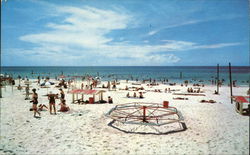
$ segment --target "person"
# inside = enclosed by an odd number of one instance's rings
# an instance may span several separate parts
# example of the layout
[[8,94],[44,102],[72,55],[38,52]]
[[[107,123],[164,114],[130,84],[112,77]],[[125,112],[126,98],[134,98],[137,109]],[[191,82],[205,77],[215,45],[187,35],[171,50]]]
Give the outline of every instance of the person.
[[136,98],[136,94],[135,91],[133,97]]
[[108,103],[111,104],[113,103],[113,101],[111,97],[109,95],[108,98]]
[[25,96],[26,94],[25,99],[25,100],[29,100],[30,99],[29,96],[29,85],[27,85],[25,89],[25,93],[26,91]]
[[38,107],[38,111],[43,111],[43,107],[45,107],[48,111],[48,107],[47,106],[43,104],[39,104]]
[[126,96],[129,98],[130,98],[129,91]]
[[15,81],[16,80],[12,79],[12,85],[15,85]]
[[38,85],[40,85],[40,76],[38,76]]
[[110,91],[110,81],[108,81],[107,86],[107,87]]
[[63,98],[62,103],[58,104],[61,106],[59,111],[62,112],[66,112],[70,110],[71,109],[67,106],[66,105],[66,99],[65,101]]
[[59,91],[60,89],[60,93],[61,97],[60,96],[61,101],[65,99],[65,93],[64,92],[60,87]]
[[139,98],[143,98],[142,92],[139,92]]
[[32,89],[33,93],[32,97],[32,101],[30,102],[33,102],[33,105],[34,117],[38,117],[36,115],[36,113],[38,113],[40,117],[40,111],[39,113],[37,109],[38,99],[38,94],[36,93],[36,89]]
[[54,93],[53,95],[51,91],[49,95],[48,93],[49,104],[50,114],[52,114],[52,106],[54,110],[54,114],[56,114],[55,101],[55,96]]

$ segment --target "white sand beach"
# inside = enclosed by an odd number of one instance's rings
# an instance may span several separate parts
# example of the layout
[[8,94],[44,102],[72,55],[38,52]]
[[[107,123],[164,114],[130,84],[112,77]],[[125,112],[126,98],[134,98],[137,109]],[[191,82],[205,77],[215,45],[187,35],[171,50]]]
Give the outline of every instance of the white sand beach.
[[[63,89],[66,95],[66,103],[70,107],[70,111],[65,113],[59,112],[55,115],[50,115],[49,111],[41,111],[41,119],[33,118],[33,111],[29,111],[32,105],[28,100],[24,100],[25,96],[25,90],[18,91],[16,87],[6,86],[6,88],[2,88],[3,98],[0,99],[1,103],[1,121],[0,154],[249,154],[249,116],[242,116],[235,111],[235,105],[230,103],[230,90],[228,86],[224,86],[220,87],[220,95],[213,95],[216,86],[211,86],[200,87],[206,96],[187,96],[173,95],[174,91],[167,93],[164,92],[165,88],[180,90],[175,93],[186,93],[188,87],[195,88],[190,85],[187,87],[178,85],[174,86],[170,86],[166,84],[160,84],[151,88],[145,84],[139,85],[132,85],[132,82],[120,81],[120,85],[117,85],[116,91],[105,91],[104,96],[105,101],[109,95],[113,98],[113,104],[71,104],[72,98],[72,94],[67,93],[67,89]],[[104,115],[113,107],[119,104],[135,102],[150,102],[162,104],[163,101],[169,101],[170,105],[175,107],[182,113],[185,122],[187,126],[187,130],[180,132],[163,135],[145,134],[131,134],[120,131],[107,125],[112,120]],[[38,101],[48,106],[48,100],[45,94],[49,91],[55,93],[59,93],[59,89],[52,86],[47,90],[46,88],[40,88],[34,81],[31,88],[36,88],[39,96]],[[127,91],[118,89],[120,88],[124,89],[126,85],[129,87],[145,87],[144,99],[126,97]],[[246,96],[248,87],[233,87],[233,94]],[[199,103],[203,100],[215,100],[217,103]],[[174,97],[184,97],[189,100],[173,100]],[[162,92],[147,91],[147,90],[160,89]],[[59,109],[59,100],[56,100],[57,109]],[[134,91],[130,91],[131,96]],[[79,82],[78,87],[81,87]]]

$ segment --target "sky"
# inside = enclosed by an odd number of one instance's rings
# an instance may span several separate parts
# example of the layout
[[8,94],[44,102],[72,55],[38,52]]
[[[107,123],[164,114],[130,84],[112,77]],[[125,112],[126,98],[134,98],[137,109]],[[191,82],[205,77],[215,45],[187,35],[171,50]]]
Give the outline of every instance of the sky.
[[4,66],[204,66],[227,65],[230,61],[232,65],[243,66],[249,66],[249,8],[248,0],[133,0],[46,0],[2,0],[1,5],[1,65]]

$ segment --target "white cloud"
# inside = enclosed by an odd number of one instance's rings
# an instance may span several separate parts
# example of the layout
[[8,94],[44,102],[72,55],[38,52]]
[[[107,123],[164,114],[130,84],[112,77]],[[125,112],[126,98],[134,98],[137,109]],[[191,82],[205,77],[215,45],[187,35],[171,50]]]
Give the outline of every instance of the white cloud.
[[206,22],[214,21],[219,20],[228,20],[236,18],[239,18],[243,16],[236,15],[230,14],[232,15],[221,15],[217,17],[207,18],[208,19],[193,20],[189,20],[182,22],[180,22],[176,24],[171,24],[160,28],[149,32],[148,35],[150,36],[155,34],[161,31],[162,30],[170,28],[180,27],[183,26],[195,24]]
[[198,46],[195,48],[221,48],[229,46],[235,46],[243,44],[241,43],[235,42],[237,43],[222,43],[210,45],[204,45]]
[[[172,54],[158,54],[155,52],[168,52],[181,51],[200,48],[215,48],[238,45],[237,43],[225,43],[213,45],[199,45],[193,42],[170,40],[163,40],[163,44],[153,45],[149,45],[145,44],[141,45],[133,45],[128,41],[124,41],[123,36],[117,40],[121,42],[114,43],[112,38],[107,36],[112,30],[126,29],[135,19],[131,15],[116,11],[105,10],[89,7],[78,8],[74,7],[58,7],[55,9],[58,16],[65,17],[61,23],[51,22],[45,25],[52,30],[42,33],[25,35],[20,37],[20,40],[33,43],[38,46],[28,50],[23,50],[22,53],[28,55],[36,54],[44,59],[54,61],[56,65],[63,65],[57,63],[63,62],[64,64],[87,65],[90,63],[96,63],[96,65],[107,65],[105,61],[99,60],[92,61],[88,58],[94,59],[101,58],[108,60],[109,65],[125,65],[129,64],[134,65],[157,65],[169,63],[176,63],[181,59]],[[157,33],[157,30],[149,32],[149,36]],[[132,61],[123,59],[124,57],[132,59]],[[196,22],[194,21],[183,24],[190,24]],[[36,55],[31,57],[35,59]],[[148,41],[144,41],[144,43],[148,43]]]
[[147,34],[149,35],[150,35],[150,36],[155,34],[160,30],[155,30],[151,31]]

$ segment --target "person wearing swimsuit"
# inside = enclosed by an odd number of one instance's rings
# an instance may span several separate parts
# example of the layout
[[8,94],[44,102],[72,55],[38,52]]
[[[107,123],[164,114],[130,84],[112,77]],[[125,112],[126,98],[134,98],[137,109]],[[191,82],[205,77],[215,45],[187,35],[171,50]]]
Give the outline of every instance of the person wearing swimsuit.
[[38,99],[38,94],[36,93],[36,89],[32,89],[33,93],[32,99],[33,105],[34,117],[38,117],[36,115],[37,112],[39,115],[40,117],[40,111],[39,113],[37,109]]
[[48,96],[49,102],[50,115],[51,113],[52,115],[52,107],[53,105],[54,113],[55,114],[56,114],[55,101],[55,95],[50,93]]
[[61,102],[65,99],[65,94],[63,90],[62,89],[59,89],[60,91],[61,98],[60,96]]

